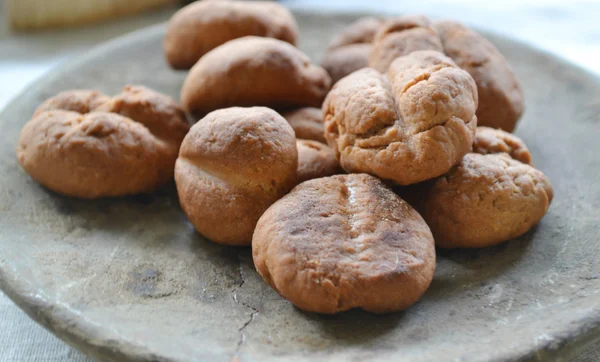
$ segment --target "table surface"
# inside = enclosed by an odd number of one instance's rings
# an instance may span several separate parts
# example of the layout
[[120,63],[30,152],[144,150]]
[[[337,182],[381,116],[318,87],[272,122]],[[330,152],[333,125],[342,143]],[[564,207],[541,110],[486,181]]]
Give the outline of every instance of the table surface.
[[[597,16],[600,12],[600,2],[596,0],[583,0],[566,2],[562,0],[532,0],[525,2],[518,0],[495,2],[472,0],[456,0],[450,3],[442,0],[426,0],[401,2],[394,0],[363,1],[359,0],[284,0],[280,2],[294,8],[318,8],[324,11],[371,11],[401,13],[419,13],[438,18],[455,18],[474,26],[506,35],[553,53],[600,76],[600,27],[597,23]],[[34,34],[11,34],[0,14],[0,109],[5,105],[31,82],[58,64],[69,60],[93,46],[115,37],[168,19],[173,12],[173,7],[163,10],[75,30],[56,31]],[[92,360],[62,342],[31,320],[0,292],[0,361],[90,361]],[[582,355],[579,362],[600,361],[600,355],[591,351]]]

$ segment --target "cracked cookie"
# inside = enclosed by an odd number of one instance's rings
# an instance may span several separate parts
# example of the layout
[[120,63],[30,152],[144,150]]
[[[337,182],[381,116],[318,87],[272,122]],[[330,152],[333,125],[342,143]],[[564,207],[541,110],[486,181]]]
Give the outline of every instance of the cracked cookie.
[[193,3],[183,8],[174,14],[169,22],[163,45],[166,58],[169,64],[175,69],[189,69],[206,53],[227,41],[250,35],[275,38],[295,45],[298,33],[298,27],[292,14],[284,7],[276,3],[264,1],[208,1],[204,0]]
[[446,175],[438,179],[422,191],[420,205],[415,205],[431,229],[435,238],[436,246],[446,248],[474,248],[491,246],[522,235],[539,222],[546,213],[553,198],[553,188],[548,178],[540,171],[528,165],[513,159],[505,153],[483,155],[471,153],[464,157],[462,161]]
[[204,114],[217,109],[233,106],[268,106],[276,109],[309,106],[320,107],[331,85],[331,79],[323,68],[311,64],[307,56],[289,43],[274,39],[250,36],[229,41],[206,54],[192,68],[186,78],[181,91],[182,104],[190,113]]
[[282,116],[285,118],[295,131],[296,138],[319,141],[319,142],[326,143],[324,136],[323,114],[320,108],[312,107],[305,107],[298,109],[282,113]]
[[405,185],[416,183],[442,175],[461,160],[466,153],[471,151],[476,124],[477,92],[475,84],[471,76],[456,66],[451,59],[436,51],[417,51],[395,60],[385,76],[371,68],[362,69],[339,81],[328,95],[323,105],[325,124],[325,137],[338,158],[343,169],[351,173],[367,173]]
[[382,24],[374,38],[372,48],[369,57],[369,65],[380,72],[385,73],[388,69],[391,63],[397,58],[409,54],[414,51],[425,50],[431,50],[443,52],[443,48],[437,33],[432,27],[432,23],[428,18],[418,15],[408,15],[387,20]]
[[272,205],[259,220],[252,241],[254,262],[258,272],[269,285],[285,298],[303,310],[321,313],[336,313],[355,308],[361,308],[369,312],[384,313],[406,309],[420,299],[431,283],[434,273],[436,256],[431,232],[419,214],[409,205],[397,196],[379,180],[366,174],[351,174],[334,176],[307,181],[299,185],[287,195]]
[[94,198],[126,195],[150,192],[173,179],[174,166],[180,144],[189,128],[185,115],[181,108],[169,97],[140,86],[126,86],[121,94],[113,98],[94,91],[79,90],[63,92],[43,103],[36,111],[32,119],[23,127],[16,153],[19,163],[32,178],[44,186],[61,194],[83,198]]
[[497,48],[480,34],[457,22],[449,21],[440,21],[433,25],[439,35],[446,54],[455,61],[457,65],[471,74],[477,84],[479,97],[479,106],[477,110],[478,121],[480,125],[495,128],[500,128],[509,132],[513,131],[524,110],[524,96],[516,76],[505,59]]
[[290,125],[276,111],[263,107],[242,108],[236,107],[211,112],[192,127],[182,144],[175,168],[175,178],[181,206],[190,221],[201,234],[214,242],[233,245],[250,245],[254,228],[258,219],[269,206],[295,186],[298,160],[294,132]]
[[341,169],[333,151],[326,145],[316,141],[299,139],[296,141],[298,153],[298,166],[297,170],[298,178],[298,184],[307,180],[335,175],[343,172]]
[[472,152],[482,154],[505,153],[514,159],[527,164],[532,164],[531,154],[523,141],[518,137],[512,134],[499,129],[494,129],[487,127],[477,127]]

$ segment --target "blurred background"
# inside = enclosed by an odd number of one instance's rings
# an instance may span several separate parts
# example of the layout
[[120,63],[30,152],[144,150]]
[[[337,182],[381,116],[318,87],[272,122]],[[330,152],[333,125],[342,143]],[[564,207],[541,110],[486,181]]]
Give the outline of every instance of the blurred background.
[[[166,21],[178,8],[191,1],[175,0],[0,0],[0,109],[5,105],[31,82],[57,65],[72,58],[98,44],[113,38],[150,25]],[[321,12],[376,12],[386,14],[419,13],[436,18],[453,18],[478,28],[503,34],[554,54],[600,76],[600,0],[505,0],[496,2],[481,0],[415,0],[280,0],[281,3],[293,9],[314,10]],[[89,361],[89,359],[60,341],[33,322],[0,292],[0,361]]]

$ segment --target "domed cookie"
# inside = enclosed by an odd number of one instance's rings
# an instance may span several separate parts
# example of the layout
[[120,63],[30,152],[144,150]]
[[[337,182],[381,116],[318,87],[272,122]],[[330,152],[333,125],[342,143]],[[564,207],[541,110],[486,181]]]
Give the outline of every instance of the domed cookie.
[[461,160],[464,155],[471,150],[476,123],[477,93],[475,83],[469,74],[457,67],[451,59],[436,51],[417,51],[395,60],[385,76],[371,68],[362,69],[339,81],[328,95],[323,106],[325,121],[325,137],[345,170],[351,173],[365,172],[404,185],[416,183],[442,175]]
[[319,142],[308,140],[299,139],[296,141],[298,153],[298,168],[297,170],[299,183],[312,179],[330,176],[343,172],[341,169],[333,151],[327,146]]
[[229,40],[252,35],[279,39],[295,45],[298,33],[298,27],[292,14],[284,7],[274,2],[262,1],[210,1],[204,0],[195,2],[181,9],[173,15],[169,22],[163,45],[166,58],[169,64],[176,69],[189,69],[206,53]]
[[355,71],[369,66],[369,56],[372,48],[371,44],[352,44],[334,49],[327,53],[321,62],[321,66],[328,72],[332,79],[332,83],[334,84],[339,80]]
[[406,309],[420,299],[429,286],[434,274],[436,257],[431,232],[419,214],[409,205],[398,197],[379,180],[371,176],[363,174],[333,176],[307,181],[299,185],[287,195],[272,205],[259,220],[252,241],[254,263],[259,273],[267,283],[281,295],[303,310],[321,313],[336,313],[355,308],[361,308],[369,312],[384,313]]
[[324,143],[326,142],[324,136],[323,114],[321,108],[311,107],[304,107],[298,109],[282,113],[282,116],[285,118],[295,131],[296,138],[318,141]]
[[477,127],[473,147],[473,152],[481,154],[506,153],[514,159],[527,164],[532,164],[531,154],[523,141],[518,137],[510,133],[501,130],[481,126],[483,127]]
[[180,154],[175,167],[175,177],[180,203],[189,220],[201,234],[214,242],[233,245],[250,245],[255,225],[260,216],[270,205],[288,192],[296,184],[297,152],[293,129],[282,117],[273,110],[263,107],[244,108],[234,107],[211,112],[192,127],[182,144]]
[[548,178],[541,172],[527,164],[514,160],[504,153],[483,155],[471,153],[464,157],[462,161],[446,175],[438,179],[422,193],[421,207],[421,214],[431,229],[435,238],[436,246],[446,248],[474,248],[491,246],[522,235],[538,223],[547,212],[553,197],[553,188]]
[[245,37],[230,41],[214,49],[202,57],[190,71],[181,90],[182,105],[191,113],[204,114],[213,110],[233,106],[268,106],[276,109],[307,106],[320,107],[331,85],[331,79],[323,68],[311,64],[309,58],[299,50],[288,43],[275,39],[256,37]]

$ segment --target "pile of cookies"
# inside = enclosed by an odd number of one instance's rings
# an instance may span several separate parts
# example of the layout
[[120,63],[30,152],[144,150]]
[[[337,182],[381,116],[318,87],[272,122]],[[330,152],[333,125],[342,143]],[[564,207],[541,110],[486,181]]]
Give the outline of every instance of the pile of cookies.
[[[361,19],[334,37],[320,67],[295,47],[299,31],[292,13],[276,3],[257,1],[207,0],[190,4],[172,17],[163,43],[167,61],[175,69],[190,69],[181,90],[181,106],[167,96],[141,86],[127,86],[114,98],[94,91],[78,90],[63,92],[41,104],[22,131],[16,155],[24,170],[43,186],[65,195],[89,199],[151,192],[174,179],[183,211],[199,233],[216,243],[251,246],[256,270],[273,289],[301,309],[332,314],[354,308],[380,313],[402,310],[420,300],[434,277],[437,248],[476,248],[497,244],[526,233],[545,215],[554,194],[549,179],[534,167],[526,144],[511,133],[523,111],[523,95],[515,75],[497,49],[477,33],[456,22],[434,22],[422,16]],[[190,129],[188,117],[199,119]]]

